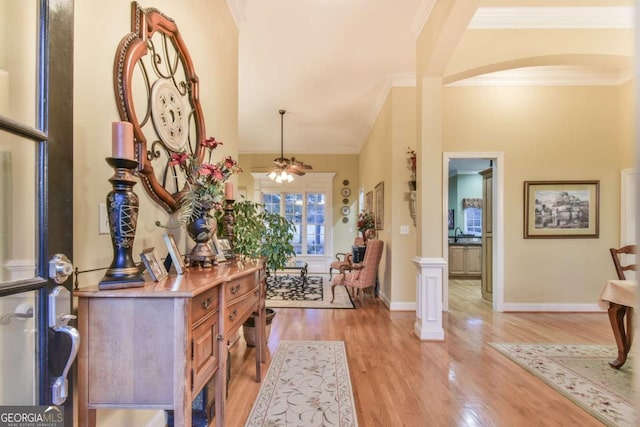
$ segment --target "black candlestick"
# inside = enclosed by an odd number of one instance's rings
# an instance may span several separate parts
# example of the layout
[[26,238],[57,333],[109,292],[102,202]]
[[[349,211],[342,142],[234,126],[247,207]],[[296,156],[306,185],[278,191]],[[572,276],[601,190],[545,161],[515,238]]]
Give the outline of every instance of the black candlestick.
[[136,160],[108,157],[105,161],[114,168],[115,174],[109,179],[114,189],[108,193],[106,200],[110,231],[114,255],[112,263],[99,284],[100,290],[136,287],[144,286],[144,278],[132,258],[132,252],[136,229],[139,204],[138,196],[134,193],[132,189],[136,182],[131,172],[139,165]]

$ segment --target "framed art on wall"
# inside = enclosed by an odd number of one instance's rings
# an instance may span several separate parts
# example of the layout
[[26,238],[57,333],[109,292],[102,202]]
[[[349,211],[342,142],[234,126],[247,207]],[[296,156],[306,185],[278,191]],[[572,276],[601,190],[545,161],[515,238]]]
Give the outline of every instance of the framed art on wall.
[[370,191],[366,193],[365,198],[365,212],[369,213],[373,213],[373,191]]
[[524,181],[524,238],[599,238],[599,180],[591,181]]
[[379,182],[375,187],[375,226],[376,230],[380,230],[384,228],[384,182]]

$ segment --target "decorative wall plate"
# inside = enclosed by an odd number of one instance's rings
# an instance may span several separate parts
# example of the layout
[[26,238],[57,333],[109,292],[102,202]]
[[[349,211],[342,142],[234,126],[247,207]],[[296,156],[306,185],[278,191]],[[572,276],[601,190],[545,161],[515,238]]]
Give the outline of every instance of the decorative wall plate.
[[343,186],[348,186],[350,182],[348,179],[344,179],[346,180],[343,180]]
[[343,187],[341,191],[341,195],[344,197],[349,197],[351,193],[351,190],[347,187]]
[[348,223],[349,220],[348,217],[343,217],[342,220],[343,223]]
[[165,79],[157,80],[153,85],[151,95],[151,108],[153,123],[159,137],[165,145],[174,151],[184,151],[188,135],[188,124],[187,109],[175,85],[170,80]]
[[343,216],[345,216],[349,215],[350,211],[350,210],[349,206],[344,206],[341,208],[341,212]]
[[343,204],[345,205],[349,204],[349,200],[348,198],[344,198],[342,201]]

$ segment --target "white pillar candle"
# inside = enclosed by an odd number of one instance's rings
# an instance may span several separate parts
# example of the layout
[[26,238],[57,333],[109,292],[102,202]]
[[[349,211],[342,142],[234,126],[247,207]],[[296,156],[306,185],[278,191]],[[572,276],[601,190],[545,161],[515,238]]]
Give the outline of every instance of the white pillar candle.
[[134,154],[133,127],[131,123],[127,122],[112,122],[112,157],[117,158],[135,160]]

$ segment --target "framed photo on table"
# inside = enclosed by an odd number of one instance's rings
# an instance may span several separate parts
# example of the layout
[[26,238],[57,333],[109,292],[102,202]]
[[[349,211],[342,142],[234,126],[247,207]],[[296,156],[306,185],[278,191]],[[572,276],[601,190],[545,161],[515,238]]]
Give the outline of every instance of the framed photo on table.
[[591,181],[524,181],[524,238],[599,238],[599,180]]
[[[183,274],[185,270],[185,265],[183,257],[180,252],[174,238],[173,234],[164,234],[164,238],[168,251],[168,258],[174,266],[177,274]],[[170,264],[167,268],[166,262],[165,264],[166,269],[169,270]]]
[[168,276],[168,273],[156,252],[154,248],[146,248],[140,255],[143,263],[150,276],[153,281],[158,281]]

